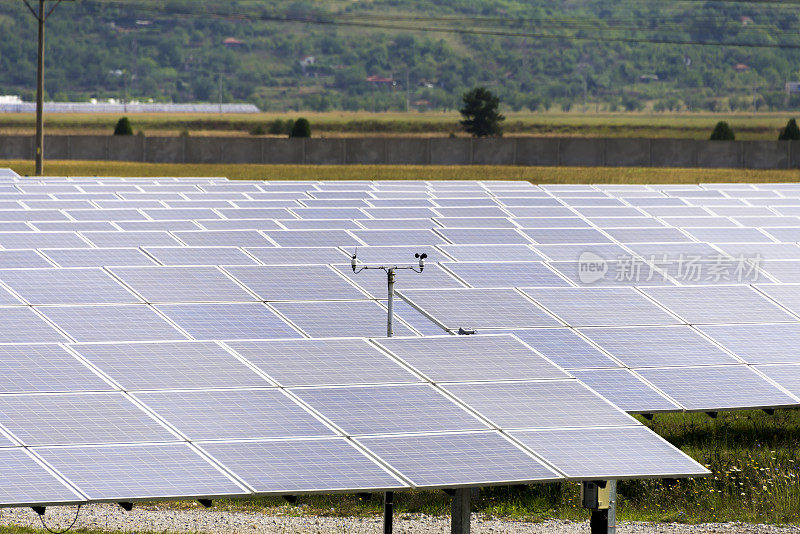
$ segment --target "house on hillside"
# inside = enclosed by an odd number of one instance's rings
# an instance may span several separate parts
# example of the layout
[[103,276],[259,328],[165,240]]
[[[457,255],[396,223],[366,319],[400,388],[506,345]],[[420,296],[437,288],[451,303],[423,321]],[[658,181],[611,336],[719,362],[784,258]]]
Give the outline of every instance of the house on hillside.
[[366,78],[366,82],[370,83],[374,85],[387,86],[396,86],[397,82],[390,77],[384,77],[377,75],[371,75]]
[[751,68],[747,65],[742,63],[739,63],[734,65],[734,69],[738,72],[745,72],[749,70]]
[[245,46],[245,42],[238,39],[231,37],[229,37],[223,40],[223,45],[229,48],[240,48]]

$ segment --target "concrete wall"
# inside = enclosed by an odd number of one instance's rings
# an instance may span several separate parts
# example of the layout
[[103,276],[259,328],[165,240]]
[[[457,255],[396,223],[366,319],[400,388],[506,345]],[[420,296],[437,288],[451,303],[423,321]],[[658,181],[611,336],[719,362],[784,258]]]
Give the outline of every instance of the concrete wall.
[[[501,138],[481,139],[459,138],[319,138],[305,139],[113,136],[47,136],[45,143],[45,158],[51,159],[134,161],[168,163],[289,164],[331,165],[349,164],[478,165],[654,167],[745,168],[760,169],[800,168],[800,142],[776,141],[715,141],[676,139],[562,138]],[[33,159],[34,143],[32,136],[0,136],[0,159]]]

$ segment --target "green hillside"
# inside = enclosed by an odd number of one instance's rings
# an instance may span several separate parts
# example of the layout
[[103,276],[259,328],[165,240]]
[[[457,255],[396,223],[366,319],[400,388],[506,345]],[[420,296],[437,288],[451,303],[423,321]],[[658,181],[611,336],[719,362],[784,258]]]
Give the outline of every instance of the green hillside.
[[[225,102],[251,102],[269,111],[342,109],[376,111],[410,109],[454,109],[465,89],[481,84],[498,92],[508,110],[563,110],[588,108],[592,110],[683,110],[726,111],[791,109],[800,108],[800,95],[786,95],[785,82],[800,79],[799,5],[789,2],[766,2],[678,0],[568,0],[556,3],[541,0],[366,0],[294,2],[275,0],[233,0],[223,3],[200,0],[81,0],[60,5],[48,22],[46,90],[50,99],[63,101],[113,98],[150,99],[166,102],[218,101],[220,95]],[[20,94],[29,101],[35,84],[35,21],[21,1],[5,0],[0,7],[0,94]],[[419,32],[421,27],[447,32]]]

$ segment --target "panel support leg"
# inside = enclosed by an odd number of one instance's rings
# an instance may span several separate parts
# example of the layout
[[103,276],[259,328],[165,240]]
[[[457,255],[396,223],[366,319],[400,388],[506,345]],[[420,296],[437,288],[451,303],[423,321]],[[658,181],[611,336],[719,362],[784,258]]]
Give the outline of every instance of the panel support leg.
[[470,534],[471,505],[471,489],[467,488],[456,489],[452,498],[451,513],[451,534]]
[[617,499],[616,488],[616,479],[607,481],[609,492],[609,507],[606,509],[595,509],[591,510],[590,529],[592,534],[616,534],[616,503]]
[[384,513],[383,534],[392,534],[393,528],[393,492],[384,492]]

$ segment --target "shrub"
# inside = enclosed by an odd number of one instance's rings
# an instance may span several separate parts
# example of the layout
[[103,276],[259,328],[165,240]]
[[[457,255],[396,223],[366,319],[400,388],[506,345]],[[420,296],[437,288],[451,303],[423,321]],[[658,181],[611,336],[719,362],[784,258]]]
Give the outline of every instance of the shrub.
[[295,138],[306,138],[311,137],[311,131],[310,124],[308,120],[304,118],[300,118],[294,122],[293,126],[289,135],[290,137]]
[[250,134],[256,136],[266,135],[267,133],[267,128],[262,124],[257,124],[252,130],[251,128]]
[[800,140],[800,129],[797,124],[795,119],[793,118],[788,121],[788,122],[785,128],[781,130],[779,136],[779,140]]
[[284,122],[280,119],[276,119],[269,124],[268,134],[272,135],[280,135],[289,134],[286,130]]
[[710,140],[727,140],[731,141],[735,139],[735,135],[733,131],[726,121],[719,121],[716,125],[710,137]]
[[114,130],[114,136],[133,135],[133,130],[130,122],[127,117],[122,117],[117,123]]

